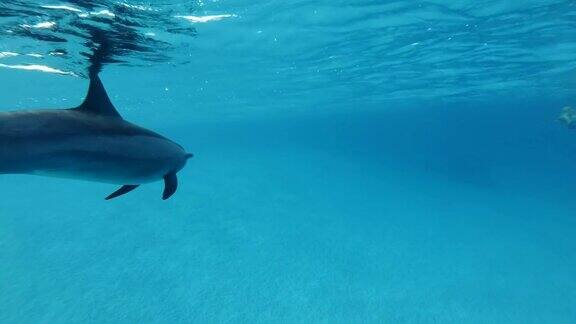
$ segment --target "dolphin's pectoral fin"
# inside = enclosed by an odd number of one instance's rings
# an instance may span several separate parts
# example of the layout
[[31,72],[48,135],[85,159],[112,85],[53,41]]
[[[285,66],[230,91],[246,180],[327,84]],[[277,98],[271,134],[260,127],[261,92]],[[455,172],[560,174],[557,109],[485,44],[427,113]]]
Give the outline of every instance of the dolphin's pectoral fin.
[[107,200],[109,200],[125,194],[137,188],[139,186],[137,185],[125,185],[120,188],[105,198]]
[[165,186],[163,194],[162,199],[165,200],[169,198],[176,192],[178,184],[177,177],[175,172],[172,172],[164,176],[164,180]]

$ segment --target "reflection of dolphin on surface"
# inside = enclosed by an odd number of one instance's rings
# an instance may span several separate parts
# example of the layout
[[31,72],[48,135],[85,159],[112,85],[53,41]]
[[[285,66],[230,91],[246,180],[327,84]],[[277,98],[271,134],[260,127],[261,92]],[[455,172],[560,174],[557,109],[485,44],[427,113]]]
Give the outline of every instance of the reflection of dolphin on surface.
[[167,199],[177,190],[177,180],[176,173],[184,167],[188,158],[193,155],[185,152],[181,146],[151,131],[125,121],[113,106],[97,74],[90,76],[90,85],[86,99],[79,107],[68,109],[7,112],[0,113],[0,173],[33,174],[82,179],[124,185],[105,199],[111,199],[129,192],[142,184],[163,179],[165,184],[163,199]]
[[576,110],[569,106],[567,106],[563,108],[558,120],[563,123],[568,127],[571,128],[575,128],[576,126]]

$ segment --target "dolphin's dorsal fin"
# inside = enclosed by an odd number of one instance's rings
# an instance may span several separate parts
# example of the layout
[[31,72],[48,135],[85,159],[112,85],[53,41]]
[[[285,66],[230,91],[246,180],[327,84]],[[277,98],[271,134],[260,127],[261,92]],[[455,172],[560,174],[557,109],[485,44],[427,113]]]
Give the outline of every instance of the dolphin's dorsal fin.
[[90,82],[88,92],[84,102],[76,109],[86,112],[98,115],[110,117],[116,117],[121,118],[121,116],[115,108],[111,102],[101,81],[97,74],[90,77]]

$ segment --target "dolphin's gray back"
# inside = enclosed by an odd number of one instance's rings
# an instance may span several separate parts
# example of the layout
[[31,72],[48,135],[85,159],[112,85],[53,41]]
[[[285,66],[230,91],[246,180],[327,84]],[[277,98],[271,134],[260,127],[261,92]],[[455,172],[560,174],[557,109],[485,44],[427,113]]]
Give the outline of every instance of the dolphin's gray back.
[[74,109],[55,109],[51,110],[21,111],[0,113],[0,141],[6,141],[23,138],[75,136],[88,135],[118,135],[133,136],[138,135],[165,138],[156,133],[128,122],[120,118],[112,118],[86,113],[82,111]]

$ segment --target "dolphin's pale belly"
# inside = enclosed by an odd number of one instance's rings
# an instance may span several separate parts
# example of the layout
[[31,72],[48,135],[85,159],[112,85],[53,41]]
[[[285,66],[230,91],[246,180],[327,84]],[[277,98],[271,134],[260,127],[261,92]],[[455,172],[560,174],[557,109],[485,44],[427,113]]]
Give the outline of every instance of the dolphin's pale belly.
[[90,136],[73,136],[65,139],[53,140],[35,140],[31,143],[21,142],[20,156],[15,156],[15,161],[19,167],[19,173],[25,173],[49,176],[83,179],[116,184],[140,184],[160,180],[169,172],[180,169],[185,163],[185,153],[180,147],[166,139],[143,135],[125,136],[88,135]]

